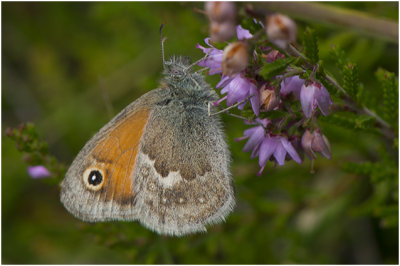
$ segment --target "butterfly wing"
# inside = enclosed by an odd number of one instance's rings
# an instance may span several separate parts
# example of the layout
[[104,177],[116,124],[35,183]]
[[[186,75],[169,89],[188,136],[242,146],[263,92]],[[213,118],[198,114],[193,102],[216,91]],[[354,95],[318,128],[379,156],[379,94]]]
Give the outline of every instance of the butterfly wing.
[[144,130],[153,107],[162,95],[161,91],[154,90],[142,96],[124,109],[98,132],[84,147],[79,153],[71,165],[61,185],[61,202],[74,216],[85,221],[126,220],[124,219],[135,220],[137,215],[135,207],[136,197],[133,181],[137,155]]
[[61,200],[66,208],[78,218],[87,221],[125,220],[138,220],[147,227],[162,234],[179,235],[206,230],[205,225],[220,222],[233,209],[234,199],[229,168],[230,156],[218,118],[208,116],[206,107],[195,104],[184,105],[179,101],[165,101],[170,95],[168,89],[159,89],[147,93],[131,104],[100,130],[84,147],[72,164],[61,186]]
[[137,169],[135,179],[138,198],[137,206],[141,223],[150,228],[162,234],[181,235],[193,232],[206,230],[205,225],[222,221],[234,206],[234,195],[229,168],[230,168],[230,154],[224,139],[224,135],[218,118],[208,116],[206,104],[191,103],[185,104],[173,101],[163,106],[156,106],[148,121],[141,146],[138,153]]

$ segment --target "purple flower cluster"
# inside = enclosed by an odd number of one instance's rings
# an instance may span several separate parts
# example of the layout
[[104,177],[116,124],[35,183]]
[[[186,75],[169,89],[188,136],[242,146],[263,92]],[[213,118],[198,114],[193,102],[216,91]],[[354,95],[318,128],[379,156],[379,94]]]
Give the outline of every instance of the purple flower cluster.
[[306,85],[305,80],[299,78],[299,76],[292,76],[282,81],[281,85],[281,89],[280,93],[283,95],[288,95],[289,93],[293,93],[296,99],[300,99],[301,104],[303,112],[307,118],[311,117],[312,112],[314,112],[317,106],[318,106],[322,114],[326,116],[329,114],[329,109],[332,103],[329,93],[323,85],[317,82],[311,82]]
[[[310,159],[315,159],[314,151],[330,159],[330,147],[326,137],[322,135],[319,129],[310,133],[307,126],[303,127],[303,122],[318,114],[317,106],[323,115],[328,115],[332,104],[330,96],[325,87],[313,78],[304,79],[302,75],[296,74],[285,78],[281,75],[275,77],[272,81],[277,80],[280,85],[270,85],[271,81],[264,80],[257,74],[263,65],[271,63],[285,56],[280,52],[262,44],[258,49],[262,56],[257,56],[256,50],[251,53],[247,51],[247,41],[254,36],[240,25],[236,27],[237,42],[230,44],[223,51],[215,48],[209,38],[205,39],[206,47],[197,44],[197,48],[202,50],[208,56],[197,65],[209,68],[209,75],[220,74],[222,78],[216,86],[224,96],[213,105],[217,105],[226,100],[226,106],[238,105],[239,110],[243,110],[249,101],[256,118],[247,123],[255,126],[244,131],[244,136],[236,140],[248,139],[242,151],[251,153],[252,158],[258,157],[260,169],[258,175],[262,173],[268,161],[274,161],[279,165],[283,165],[286,160],[293,160],[300,164],[302,160],[299,155],[299,149],[307,154]],[[284,105],[285,101],[299,101],[305,119],[300,119],[293,115],[293,110],[288,110],[290,104]],[[283,118],[271,120],[260,114],[278,109],[288,112]],[[297,135],[290,135],[288,129],[296,124]],[[254,56],[252,63],[249,56],[243,56],[243,49]],[[302,146],[293,144],[295,142],[300,143],[298,135],[305,134],[301,142]],[[226,71],[228,59],[232,68]],[[258,62],[259,58],[263,58],[263,62]],[[295,97],[289,98],[291,94]]]
[[206,48],[202,46],[199,44],[196,45],[196,48],[202,49],[204,53],[208,55],[204,60],[198,63],[199,66],[204,67],[208,67],[209,69],[209,75],[219,74],[222,73],[222,67],[223,51],[218,49],[212,46],[210,42],[210,38],[205,38],[205,43],[211,48]]
[[248,152],[252,151],[251,158],[259,157],[259,165],[261,168],[257,175],[260,175],[262,173],[268,160],[272,159],[276,161],[279,165],[283,165],[287,154],[294,160],[300,164],[302,161],[296,150],[293,146],[291,142],[284,136],[267,133],[266,128],[269,123],[272,123],[266,118],[264,119],[256,119],[255,124],[259,124],[256,126],[251,128],[244,131],[244,136],[235,140],[239,140],[248,139],[248,140],[243,149],[244,152]]
[[[217,88],[222,88],[221,93],[227,95],[216,103],[218,104],[225,100],[227,105],[230,106],[237,103],[241,103],[238,108],[242,111],[248,100],[250,100],[252,108],[255,114],[259,116],[259,93],[255,84],[255,81],[247,77],[245,71],[238,73],[232,77],[223,75],[222,72],[222,64],[224,51],[218,49],[211,45],[209,38],[205,38],[205,42],[210,48],[206,48],[197,43],[196,48],[202,49],[205,54],[208,54],[207,58],[199,63],[198,65],[202,67],[209,67],[209,75],[222,74],[221,80],[217,85]],[[247,30],[238,25],[236,29],[236,32],[238,40],[244,40],[252,38],[253,35]]]

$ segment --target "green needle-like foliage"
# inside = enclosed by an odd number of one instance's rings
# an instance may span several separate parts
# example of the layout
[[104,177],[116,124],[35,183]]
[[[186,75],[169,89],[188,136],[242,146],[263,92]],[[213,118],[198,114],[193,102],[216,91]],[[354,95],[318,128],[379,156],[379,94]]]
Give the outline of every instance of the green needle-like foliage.
[[359,77],[358,68],[357,64],[349,63],[345,65],[344,64],[342,73],[343,77],[343,86],[348,95],[353,99],[357,100],[357,94],[359,86]]
[[389,122],[391,126],[395,128],[398,121],[398,80],[394,74],[382,69],[377,69],[376,76],[379,81],[381,85],[381,89],[383,93],[383,117]]
[[314,64],[318,63],[319,59],[318,39],[315,33],[315,31],[310,28],[306,28],[303,38],[304,52],[307,58],[309,59],[312,64]]
[[283,72],[284,72],[288,65],[292,63],[295,59],[293,58],[285,58],[283,59],[278,59],[275,61],[271,63],[265,64],[259,73],[265,80],[269,80],[279,74]]

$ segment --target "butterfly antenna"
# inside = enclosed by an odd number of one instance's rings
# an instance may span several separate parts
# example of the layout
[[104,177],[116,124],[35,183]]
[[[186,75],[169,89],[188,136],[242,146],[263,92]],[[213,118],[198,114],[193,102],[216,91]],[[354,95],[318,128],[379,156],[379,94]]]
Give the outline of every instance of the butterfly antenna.
[[161,48],[161,52],[162,60],[163,68],[165,68],[165,64],[164,49],[164,43],[166,39],[167,38],[163,38],[162,36],[162,32],[164,25],[165,24],[161,24],[160,29],[160,38]]
[[186,71],[190,70],[192,68],[202,61],[206,60],[208,58],[209,54],[211,51],[211,49],[205,56],[195,62],[188,66],[185,70]]

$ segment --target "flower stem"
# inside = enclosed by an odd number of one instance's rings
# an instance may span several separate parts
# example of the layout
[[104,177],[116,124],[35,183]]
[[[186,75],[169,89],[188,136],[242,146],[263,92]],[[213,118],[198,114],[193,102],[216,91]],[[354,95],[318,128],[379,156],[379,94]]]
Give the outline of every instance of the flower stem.
[[280,83],[285,79],[289,77],[290,77],[301,74],[305,71],[304,70],[300,68],[294,68],[290,70],[283,75],[279,78],[277,80],[278,83]]

